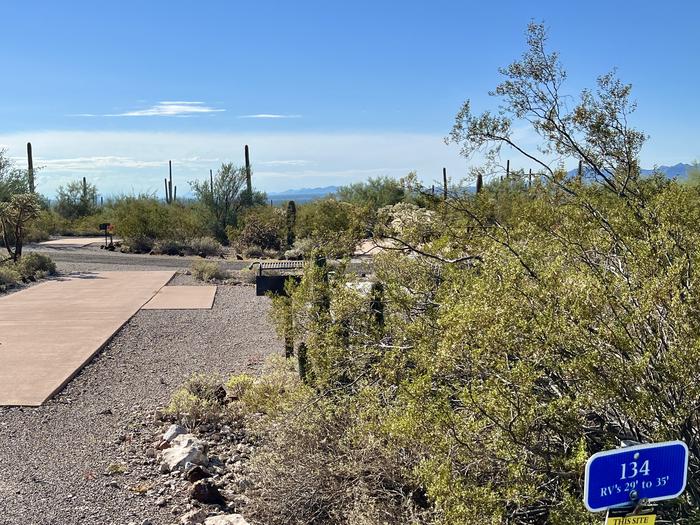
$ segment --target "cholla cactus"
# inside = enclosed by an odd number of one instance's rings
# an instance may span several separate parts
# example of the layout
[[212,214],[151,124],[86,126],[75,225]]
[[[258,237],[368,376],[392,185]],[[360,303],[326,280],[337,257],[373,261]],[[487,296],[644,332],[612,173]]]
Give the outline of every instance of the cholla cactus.
[[295,238],[295,233],[294,233],[296,221],[296,206],[294,201],[290,200],[288,203],[286,213],[286,240],[287,246],[290,250],[294,244]]

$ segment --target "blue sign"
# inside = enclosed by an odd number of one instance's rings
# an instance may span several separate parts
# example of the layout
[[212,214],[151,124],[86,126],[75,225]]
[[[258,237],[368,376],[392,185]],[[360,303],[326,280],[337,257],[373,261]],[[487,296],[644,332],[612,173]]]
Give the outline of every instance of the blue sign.
[[590,457],[586,465],[584,493],[584,502],[589,511],[595,512],[621,506],[629,505],[640,499],[655,501],[675,498],[685,490],[687,478],[688,462],[688,449],[685,443],[678,441],[646,444],[599,452]]

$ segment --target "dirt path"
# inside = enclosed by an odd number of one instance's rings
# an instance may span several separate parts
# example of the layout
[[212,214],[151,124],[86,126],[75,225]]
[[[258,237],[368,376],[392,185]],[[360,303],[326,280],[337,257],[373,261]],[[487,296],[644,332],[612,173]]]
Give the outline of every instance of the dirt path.
[[[0,408],[0,525],[73,525],[140,524],[165,525],[177,521],[168,507],[159,507],[133,489],[140,483],[138,468],[115,479],[104,474],[109,465],[123,461],[123,443],[136,433],[148,431],[146,425],[155,411],[191,372],[201,371],[227,374],[257,369],[268,355],[283,350],[268,320],[269,299],[254,296],[254,287],[221,286],[212,310],[139,311],[120,331],[98,356],[57,396],[39,408]],[[186,284],[187,278],[179,277],[176,284]]]

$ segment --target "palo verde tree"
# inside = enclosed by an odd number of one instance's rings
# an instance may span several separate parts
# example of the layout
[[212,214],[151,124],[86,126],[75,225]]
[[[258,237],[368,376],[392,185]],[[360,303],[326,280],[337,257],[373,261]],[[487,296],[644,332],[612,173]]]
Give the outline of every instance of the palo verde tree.
[[26,171],[17,168],[12,160],[8,156],[6,150],[0,148],[0,201],[9,201],[12,195],[29,192],[29,185]]
[[213,227],[215,235],[220,242],[227,242],[226,230],[227,226],[236,226],[241,211],[248,206],[265,204],[266,198],[265,194],[253,191],[251,196],[246,193],[248,174],[245,167],[237,167],[230,163],[223,163],[217,171],[208,181],[193,181],[189,183],[195,195],[201,204],[213,218]]

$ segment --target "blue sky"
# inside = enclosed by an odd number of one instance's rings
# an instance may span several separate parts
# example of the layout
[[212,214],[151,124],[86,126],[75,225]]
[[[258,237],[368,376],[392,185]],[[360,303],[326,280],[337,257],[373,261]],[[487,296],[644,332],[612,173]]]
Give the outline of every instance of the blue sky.
[[569,73],[570,94],[592,85],[596,76],[616,67],[621,78],[632,83],[640,107],[633,122],[652,136],[642,154],[643,166],[688,162],[700,157],[696,134],[700,113],[698,100],[700,40],[697,36],[700,4],[693,1],[639,2],[597,1],[575,2],[359,1],[347,2],[295,1],[245,2],[223,1],[154,1],[72,2],[2,0],[0,42],[0,143],[23,165],[26,141],[33,141],[35,164],[43,165],[39,190],[51,195],[58,184],[86,175],[104,193],[160,190],[169,158],[174,162],[174,176],[181,186],[225,161],[242,162],[243,144],[250,145],[257,187],[267,191],[345,183],[379,175],[400,176],[413,169],[427,182],[439,178],[444,165],[455,179],[465,175],[469,162],[442,142],[463,99],[470,98],[476,111],[495,107],[496,101],[486,95],[499,81],[498,68],[517,58],[524,49],[524,28],[532,18],[549,26],[551,48],[558,50]]

